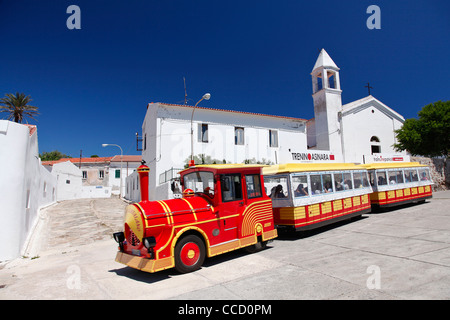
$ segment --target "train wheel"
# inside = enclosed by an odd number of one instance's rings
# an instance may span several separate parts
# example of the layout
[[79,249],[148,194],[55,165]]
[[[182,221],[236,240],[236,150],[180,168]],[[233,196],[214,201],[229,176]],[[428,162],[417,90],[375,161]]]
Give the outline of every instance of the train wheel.
[[205,257],[205,246],[203,242],[198,236],[194,235],[189,235],[184,237],[176,244],[175,249],[175,269],[181,273],[186,273],[194,271],[199,269],[202,265],[204,261]]

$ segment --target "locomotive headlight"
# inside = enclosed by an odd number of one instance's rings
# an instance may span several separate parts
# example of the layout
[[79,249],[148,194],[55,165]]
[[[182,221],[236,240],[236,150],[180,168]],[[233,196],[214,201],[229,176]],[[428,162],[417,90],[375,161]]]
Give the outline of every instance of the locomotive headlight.
[[144,246],[148,249],[152,248],[156,246],[156,241],[155,237],[151,236],[149,237],[143,238],[143,242]]
[[124,233],[122,232],[115,232],[117,233],[113,233],[113,236],[116,242],[120,244],[121,242],[122,244],[125,238]]

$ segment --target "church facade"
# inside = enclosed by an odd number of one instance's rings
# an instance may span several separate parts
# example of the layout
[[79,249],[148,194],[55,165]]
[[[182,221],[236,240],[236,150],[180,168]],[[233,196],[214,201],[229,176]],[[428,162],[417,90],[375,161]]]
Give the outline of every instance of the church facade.
[[[299,162],[341,162],[364,163],[375,155],[394,155],[395,130],[401,127],[404,121],[402,116],[371,95],[356,101],[342,105],[339,68],[323,48],[312,70],[313,103],[315,118],[308,120],[292,117],[251,113],[243,111],[217,109],[164,103],[149,103],[142,127],[142,157],[150,168],[149,183],[149,198],[154,199],[161,199],[170,195],[167,182],[176,176],[176,172],[184,168],[193,155],[197,164],[202,161],[209,163],[256,163],[273,164]],[[137,177],[130,176],[127,188],[137,191],[138,187],[131,185]],[[395,155],[399,158],[406,154]]]
[[371,95],[356,101],[342,105],[340,80],[339,75],[340,70],[325,50],[322,49],[312,71],[314,111],[315,117],[308,121],[307,127],[308,145],[309,149],[328,150],[339,155],[342,162],[363,163],[374,154],[384,154],[388,157],[394,155],[407,155],[405,152],[399,154],[392,148],[396,140],[395,130],[402,128],[405,118]]

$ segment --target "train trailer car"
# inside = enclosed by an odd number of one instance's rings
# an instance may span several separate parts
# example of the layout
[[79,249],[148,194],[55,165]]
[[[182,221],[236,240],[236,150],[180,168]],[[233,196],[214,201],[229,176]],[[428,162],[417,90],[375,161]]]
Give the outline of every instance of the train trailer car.
[[350,163],[303,163],[299,164],[289,164],[275,165],[263,168],[264,180],[267,194],[272,199],[273,205],[274,222],[278,229],[294,229],[299,231],[316,228],[331,223],[361,215],[371,211],[370,194],[372,193],[367,170]]
[[390,162],[388,163],[376,163],[360,165],[360,167],[368,170],[373,191],[371,195],[371,202],[374,209],[385,208],[413,202],[423,202],[427,199],[432,197],[432,190],[431,186],[433,183],[430,176],[430,171],[428,167],[417,162],[408,162],[394,163]]
[[114,233],[114,238],[119,244],[119,250],[116,256],[116,261],[137,269],[148,272],[154,272],[174,267],[181,273],[190,272],[200,268],[205,258],[244,247],[252,251],[263,248],[269,240],[278,236],[274,225],[271,200],[264,192],[264,183],[261,173],[261,166],[253,165],[216,165],[194,166],[180,172],[183,190],[183,197],[169,200],[148,201],[148,167],[143,163],[137,170],[140,177],[141,201],[127,206],[125,216],[124,231]]

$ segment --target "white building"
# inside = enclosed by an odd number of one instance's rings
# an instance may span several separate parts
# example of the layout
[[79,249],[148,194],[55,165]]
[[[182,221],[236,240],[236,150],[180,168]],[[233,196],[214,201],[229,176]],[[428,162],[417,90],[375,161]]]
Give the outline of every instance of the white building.
[[[150,179],[149,197],[154,199],[156,192],[156,187],[167,178],[159,180],[161,175],[166,175],[167,171],[183,169],[189,160],[191,153],[191,138],[194,156],[203,155],[208,156],[217,163],[238,163],[251,162],[278,163],[285,160],[281,158],[289,153],[290,149],[301,150],[306,150],[306,120],[297,118],[259,114],[245,112],[197,107],[170,104],[162,103],[152,103],[148,106],[142,129],[142,157],[150,168],[149,181]],[[192,120],[192,137],[191,134],[191,116]]]
[[37,131],[36,126],[20,124],[0,119],[0,225],[3,229],[0,233],[0,261],[17,258],[22,253],[27,240],[38,220],[38,213],[40,208],[56,202],[56,179],[42,165],[39,157]]
[[396,141],[395,130],[400,129],[405,120],[402,116],[375,98],[371,95],[356,101],[342,105],[341,94],[342,93],[339,74],[339,69],[326,51],[322,49],[312,71],[314,111],[316,117],[308,122],[308,145],[311,149],[322,150],[328,150],[337,155],[342,155],[339,157],[343,162],[364,163],[364,157],[375,153],[394,154],[393,145]]
[[108,184],[111,188],[111,193],[114,195],[119,195],[120,188],[122,188],[121,195],[124,196],[126,191],[126,179],[129,175],[133,173],[141,163],[142,157],[141,155],[123,155],[122,158],[120,155],[113,156],[110,161],[108,170],[109,174]]
[[[184,168],[191,156],[191,147],[195,156],[204,155],[210,162],[223,163],[236,163],[255,162],[276,164],[293,162],[324,161],[364,163],[364,157],[377,153],[394,154],[392,146],[395,141],[395,130],[402,126],[404,118],[393,110],[370,95],[362,99],[343,105],[341,97],[342,91],[339,74],[340,69],[323,48],[312,70],[313,101],[315,117],[309,121],[299,118],[199,107],[161,103],[149,103],[142,127],[142,157],[150,168],[149,181],[149,199],[167,198],[170,194],[167,182],[179,170]],[[138,189],[137,175],[131,175],[127,181],[127,198],[138,201]]]
[[56,178],[57,184],[57,188],[56,193],[57,201],[77,199],[77,198],[81,198],[82,190],[82,174],[81,170],[70,161],[66,161],[62,162],[56,163],[51,167],[51,174]]
[[142,157],[138,155],[117,155],[113,157],[75,158],[65,158],[54,161],[44,161],[43,163],[56,178],[58,186],[57,191],[57,201],[84,198],[106,198],[112,195],[118,195],[122,186],[121,196],[125,196],[125,184],[126,179],[140,164]]

